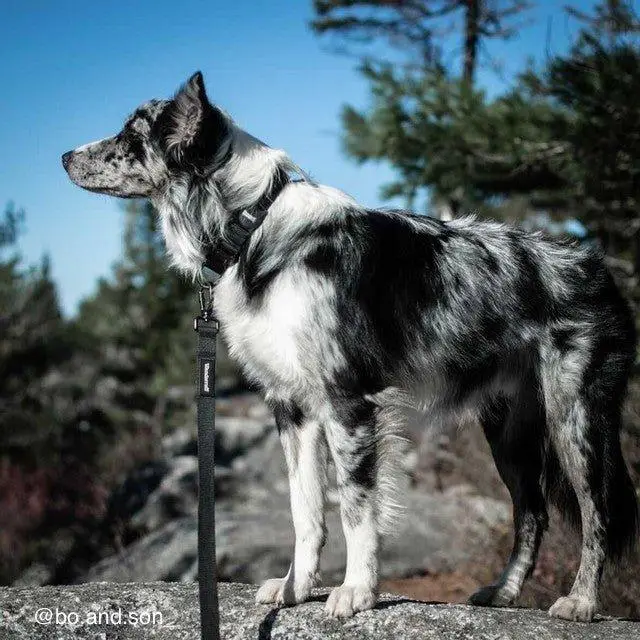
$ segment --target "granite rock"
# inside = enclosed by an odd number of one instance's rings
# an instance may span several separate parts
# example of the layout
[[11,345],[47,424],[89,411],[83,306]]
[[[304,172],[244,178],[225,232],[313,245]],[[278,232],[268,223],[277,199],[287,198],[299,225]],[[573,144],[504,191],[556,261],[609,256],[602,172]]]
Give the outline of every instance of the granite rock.
[[[317,591],[310,602],[290,608],[280,609],[254,603],[256,586],[227,583],[220,585],[221,637],[225,640],[559,640],[629,640],[640,637],[640,622],[600,617],[590,624],[567,622],[551,618],[543,611],[520,609],[493,609],[412,601],[401,597],[384,595],[374,610],[361,613],[345,622],[329,618],[323,609],[327,591]],[[173,583],[131,583],[125,584],[89,583],[73,586],[23,588],[0,587],[0,638],[7,640],[140,640],[151,638],[158,640],[193,640],[199,637],[199,620],[196,585]]]

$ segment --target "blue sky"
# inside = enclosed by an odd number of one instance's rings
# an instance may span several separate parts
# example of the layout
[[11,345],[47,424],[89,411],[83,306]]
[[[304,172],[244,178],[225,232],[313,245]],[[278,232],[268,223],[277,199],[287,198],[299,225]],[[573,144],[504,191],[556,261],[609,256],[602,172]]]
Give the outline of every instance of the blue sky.
[[[327,40],[319,39],[307,28],[311,13],[311,0],[216,0],[83,2],[64,0],[3,0],[0,46],[0,207],[10,200],[27,211],[26,232],[19,245],[26,262],[37,262],[44,251],[49,252],[64,311],[72,314],[81,298],[92,293],[98,276],[106,276],[120,252],[123,217],[117,200],[85,192],[70,183],[59,164],[61,152],[118,131],[125,116],[140,103],[153,97],[168,97],[195,70],[202,69],[211,99],[223,106],[245,128],[274,147],[285,148],[296,161],[320,181],[343,189],[367,205],[380,206],[379,187],[393,176],[386,165],[357,166],[341,152],[338,115],[344,102],[364,107],[368,100],[367,86],[357,72],[355,59],[335,54]],[[543,0],[527,15],[530,22],[511,42],[491,44],[489,51],[493,59],[501,63],[506,79],[521,68],[530,55],[543,60],[547,46],[553,54],[564,51],[577,26],[566,21],[559,8],[562,3]],[[492,92],[500,90],[501,77],[484,70],[478,80]],[[593,2],[572,2],[574,6],[589,8]]]

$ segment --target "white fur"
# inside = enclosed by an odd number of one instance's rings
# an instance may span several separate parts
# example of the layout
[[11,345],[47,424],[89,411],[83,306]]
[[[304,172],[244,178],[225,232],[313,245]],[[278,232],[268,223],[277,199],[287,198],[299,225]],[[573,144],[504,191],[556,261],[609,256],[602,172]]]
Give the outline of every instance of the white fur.
[[[162,228],[172,265],[196,279],[200,276],[204,259],[202,240],[203,235],[210,237],[217,233],[224,234],[229,212],[254,205],[271,185],[276,169],[281,168],[288,172],[296,173],[302,176],[304,181],[310,181],[306,175],[283,151],[270,148],[238,127],[229,118],[230,137],[212,161],[214,166],[219,157],[225,154],[229,145],[233,146],[233,153],[226,163],[205,184],[199,192],[192,189],[190,183],[173,181],[152,196],[152,201],[159,213],[162,223]],[[281,205],[280,200],[292,189],[293,184],[285,189],[272,208],[276,212]],[[315,209],[322,208],[317,201]],[[336,205],[339,198],[335,195]]]
[[89,150],[93,147],[98,145],[104,142],[109,139],[108,137],[106,138],[100,139],[83,145],[74,149],[74,153],[78,154],[85,152]]
[[289,473],[291,510],[295,534],[295,546],[294,557],[286,576],[281,579],[272,579],[265,582],[256,595],[257,602],[262,603],[292,604],[303,602],[310,594],[311,588],[319,582],[320,552],[325,540],[324,510],[327,481],[326,467],[327,461],[327,447],[322,427],[317,421],[309,421],[298,429],[286,429],[280,433]]
[[332,308],[336,292],[327,281],[312,277],[300,271],[290,270],[277,277],[262,305],[257,309],[250,307],[241,283],[236,275],[237,267],[232,267],[224,275],[216,287],[215,308],[232,355],[244,364],[247,375],[257,380],[269,381],[269,387],[275,394],[301,396],[316,393],[322,389],[322,366],[326,366],[326,355],[337,363],[341,357],[336,345],[327,345],[325,354],[317,352],[321,346],[313,338],[317,331],[331,329],[335,320],[332,314],[319,315],[317,311]]

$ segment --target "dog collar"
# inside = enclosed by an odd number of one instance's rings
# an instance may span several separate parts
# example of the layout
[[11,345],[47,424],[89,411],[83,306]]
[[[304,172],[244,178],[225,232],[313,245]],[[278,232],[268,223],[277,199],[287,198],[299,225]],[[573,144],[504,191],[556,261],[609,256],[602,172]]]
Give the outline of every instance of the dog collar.
[[224,236],[219,236],[216,241],[205,248],[205,260],[202,267],[202,277],[206,284],[215,285],[225,271],[236,262],[254,231],[262,224],[270,207],[290,180],[285,170],[279,170],[270,190],[264,194],[254,206],[231,213],[230,220],[226,226]]

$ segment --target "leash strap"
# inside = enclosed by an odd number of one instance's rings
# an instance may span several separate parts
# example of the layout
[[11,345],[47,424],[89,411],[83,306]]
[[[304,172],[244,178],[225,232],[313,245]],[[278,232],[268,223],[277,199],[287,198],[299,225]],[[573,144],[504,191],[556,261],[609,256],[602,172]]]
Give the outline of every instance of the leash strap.
[[228,267],[236,261],[251,235],[262,223],[270,206],[290,180],[286,172],[280,169],[270,190],[250,209],[240,211],[231,216],[224,237],[219,237],[216,243],[208,248],[202,270],[203,279],[210,284],[202,288],[199,295],[201,315],[194,319],[194,328],[198,334],[197,360],[198,374],[197,425],[199,490],[198,497],[198,569],[201,634],[202,640],[220,640],[220,628],[216,564],[215,527],[214,455],[215,451],[215,384],[216,342],[219,326],[213,314],[213,286]]
[[209,287],[207,296],[204,289],[200,294],[201,315],[194,320],[194,328],[198,334],[197,360],[198,370],[197,426],[199,487],[198,498],[198,570],[201,635],[202,640],[220,640],[219,608],[217,584],[215,530],[214,454],[215,450],[215,386],[216,342],[219,326],[212,312],[212,291]]

